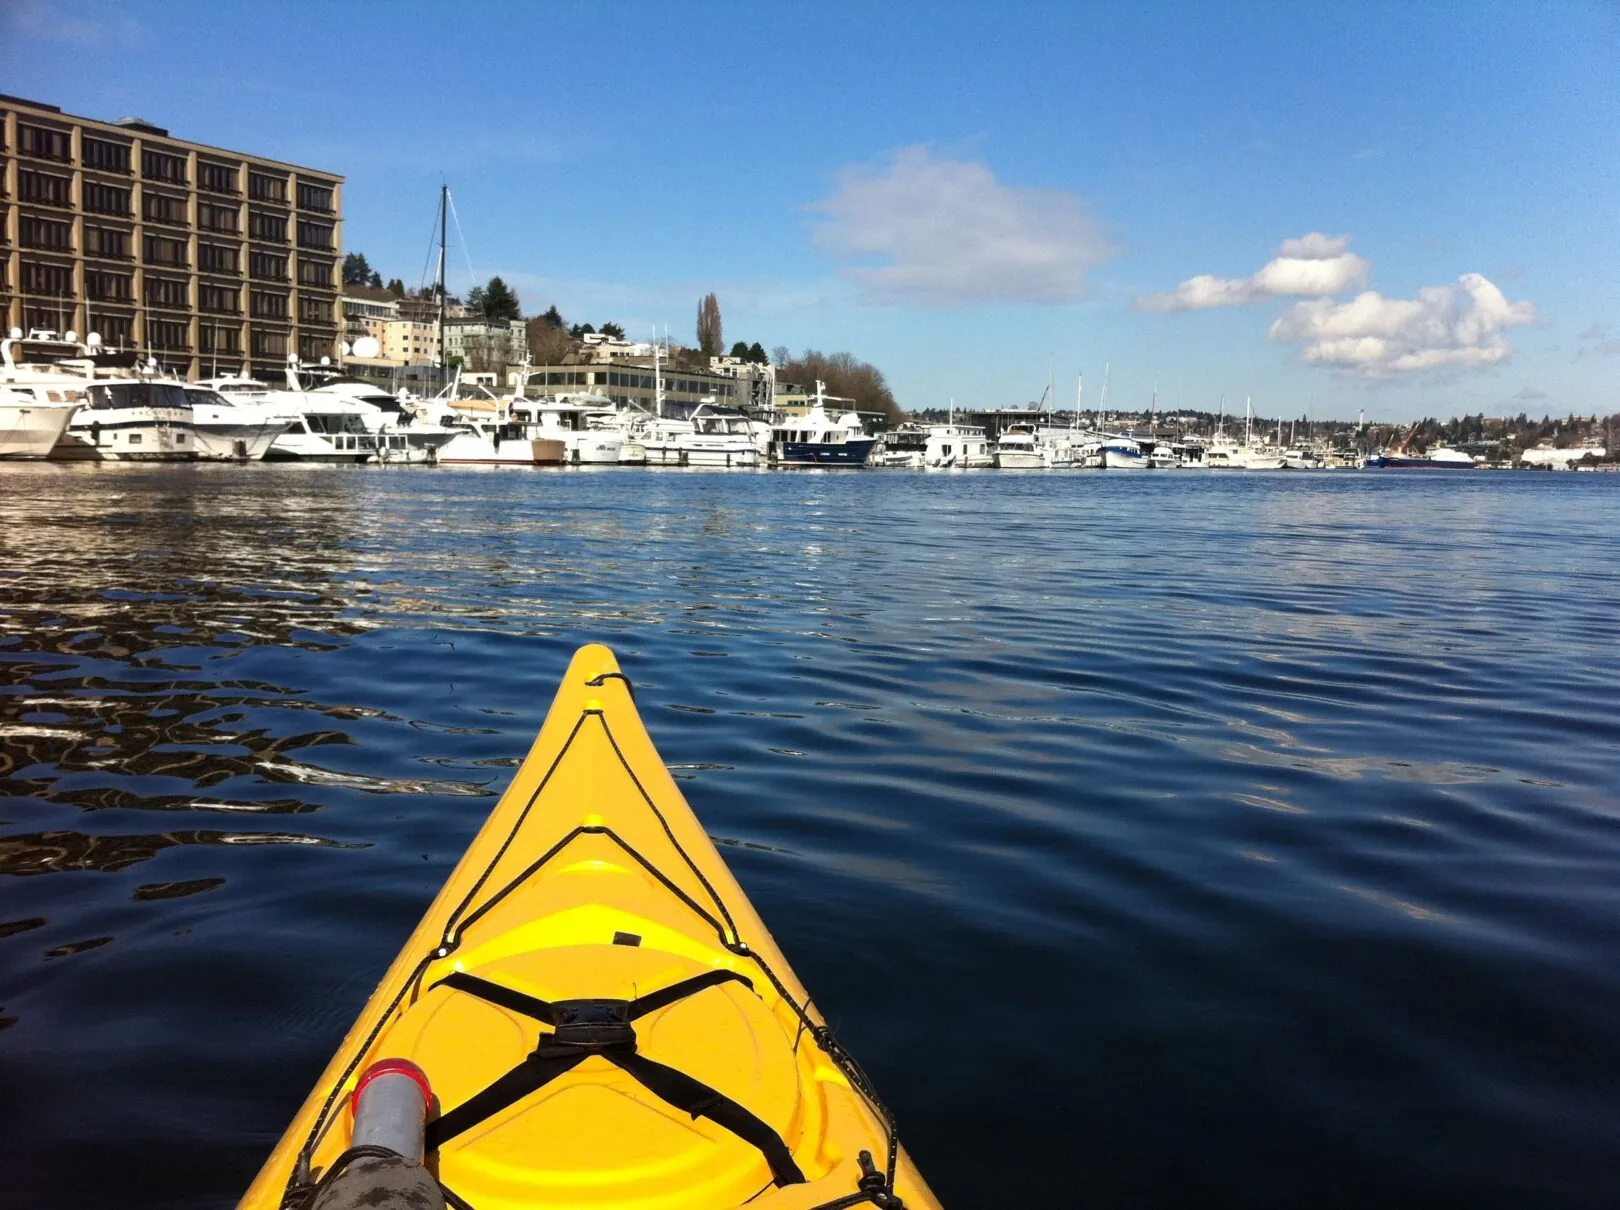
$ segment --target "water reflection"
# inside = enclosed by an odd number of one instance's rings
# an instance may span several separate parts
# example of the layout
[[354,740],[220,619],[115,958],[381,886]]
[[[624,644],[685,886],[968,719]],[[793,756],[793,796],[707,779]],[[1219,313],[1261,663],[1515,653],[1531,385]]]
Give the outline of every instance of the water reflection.
[[[0,1056],[15,1087],[55,1090],[15,1133],[15,1185],[48,1205],[230,1205],[531,741],[568,651],[594,637],[620,649],[659,747],[801,974],[899,1111],[909,1144],[949,1204],[1289,1204],[1324,1171],[1363,1173],[1356,1200],[1559,1205],[1613,1157],[1593,1140],[1620,1132],[1620,1050],[1604,1007],[1620,995],[1612,888],[1620,870],[1611,787],[1620,783],[1620,577],[1609,554],[1620,506],[1604,484],[1506,476],[1452,484],[1358,476],[521,475],[330,473],[320,467],[0,468],[0,938]],[[39,1157],[138,1140],[140,1177],[97,1179],[64,1198]],[[964,989],[997,988],[998,1025],[957,1065]],[[128,1037],[86,1027],[116,1013]],[[219,1162],[189,1164],[201,1141]]]

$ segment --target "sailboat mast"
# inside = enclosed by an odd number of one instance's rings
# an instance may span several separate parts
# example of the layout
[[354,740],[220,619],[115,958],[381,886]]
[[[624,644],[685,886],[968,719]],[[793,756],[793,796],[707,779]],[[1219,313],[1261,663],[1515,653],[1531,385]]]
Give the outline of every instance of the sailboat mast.
[[441,375],[447,364],[445,328],[446,312],[445,285],[448,185],[442,183],[441,188],[440,221],[440,234],[437,276],[439,365],[441,369]]

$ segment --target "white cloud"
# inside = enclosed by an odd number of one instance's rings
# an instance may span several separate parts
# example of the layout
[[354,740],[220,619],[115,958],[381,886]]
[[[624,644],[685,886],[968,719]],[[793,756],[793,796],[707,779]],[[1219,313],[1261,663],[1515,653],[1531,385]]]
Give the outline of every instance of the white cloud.
[[814,229],[815,243],[845,263],[844,275],[863,286],[874,302],[941,307],[993,302],[1057,304],[1085,297],[1087,269],[1116,253],[1078,197],[1062,190],[1012,187],[1001,183],[985,163],[939,158],[924,146],[901,148],[884,163],[849,165],[839,170],[833,195],[812,207],[828,217]]
[[1332,295],[1366,284],[1369,266],[1367,260],[1349,251],[1350,237],[1312,233],[1282,241],[1276,257],[1249,278],[1236,279],[1202,275],[1183,281],[1174,291],[1142,296],[1135,301],[1136,310],[1161,313],[1250,304],[1281,296]]
[[57,3],[48,5],[41,0],[16,0],[10,5],[9,20],[24,36],[65,43],[85,49],[93,49],[108,45],[130,50],[141,50],[147,42],[146,30],[133,18],[121,16],[106,20],[74,14],[67,5]]
[[1510,303],[1494,284],[1480,274],[1463,274],[1455,286],[1422,287],[1414,300],[1388,299],[1370,290],[1343,304],[1324,298],[1298,303],[1284,311],[1272,324],[1268,333],[1274,341],[1305,344],[1300,358],[1306,363],[1334,368],[1356,378],[1383,379],[1447,368],[1477,368],[1497,364],[1512,356],[1512,347],[1502,335],[1503,330],[1535,321],[1535,306],[1527,301]]

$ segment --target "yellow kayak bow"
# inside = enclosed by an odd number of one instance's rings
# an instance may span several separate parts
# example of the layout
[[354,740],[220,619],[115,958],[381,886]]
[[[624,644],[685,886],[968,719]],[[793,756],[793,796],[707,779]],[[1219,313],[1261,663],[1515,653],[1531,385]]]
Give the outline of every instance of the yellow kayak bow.
[[432,1084],[425,1163],[454,1209],[511,1210],[566,1206],[604,1210],[713,1210],[741,1206],[788,1210],[870,1205],[925,1210],[939,1205],[896,1139],[892,1120],[856,1063],[841,1049],[664,767],[636,711],[631,687],[608,648],[591,644],[576,652],[536,741],[515,778],[393,964],[239,1206],[244,1210],[305,1206],[322,1174],[345,1161],[354,1122],[350,1099],[361,1074],[379,1060],[408,1060]]

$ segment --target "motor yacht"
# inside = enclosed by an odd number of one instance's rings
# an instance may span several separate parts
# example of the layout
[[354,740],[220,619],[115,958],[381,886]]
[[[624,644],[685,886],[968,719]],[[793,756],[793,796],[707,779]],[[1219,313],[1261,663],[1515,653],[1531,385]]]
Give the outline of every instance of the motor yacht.
[[825,404],[825,383],[817,380],[815,396],[808,414],[782,420],[773,425],[772,456],[779,466],[861,467],[865,465],[877,440],[867,434],[857,414],[851,411],[834,417],[827,410]]
[[185,394],[192,411],[197,458],[205,460],[262,461],[274,442],[292,427],[296,418],[279,412],[270,404],[229,399],[211,387],[197,384],[185,387]]
[[1140,444],[1132,438],[1121,436],[1111,436],[1101,443],[1104,468],[1116,470],[1140,470],[1149,468],[1150,463]]
[[289,418],[288,427],[272,441],[264,457],[268,461],[305,461],[357,464],[376,460],[379,442],[366,423],[376,412],[371,405],[347,400],[332,394],[318,394],[274,388],[257,379],[227,376],[202,380],[198,385],[217,393],[232,404],[251,407]]
[[1048,448],[1038,440],[1034,427],[1020,424],[1011,426],[1000,433],[995,443],[993,452],[995,465],[1002,469],[1046,469],[1052,465]]
[[67,350],[33,350],[23,335],[21,329],[13,329],[8,338],[0,342],[0,459],[42,459],[48,456],[66,431],[76,412],[87,404],[88,365],[79,371],[65,370],[51,357],[61,351],[79,352],[78,346],[71,344]]

